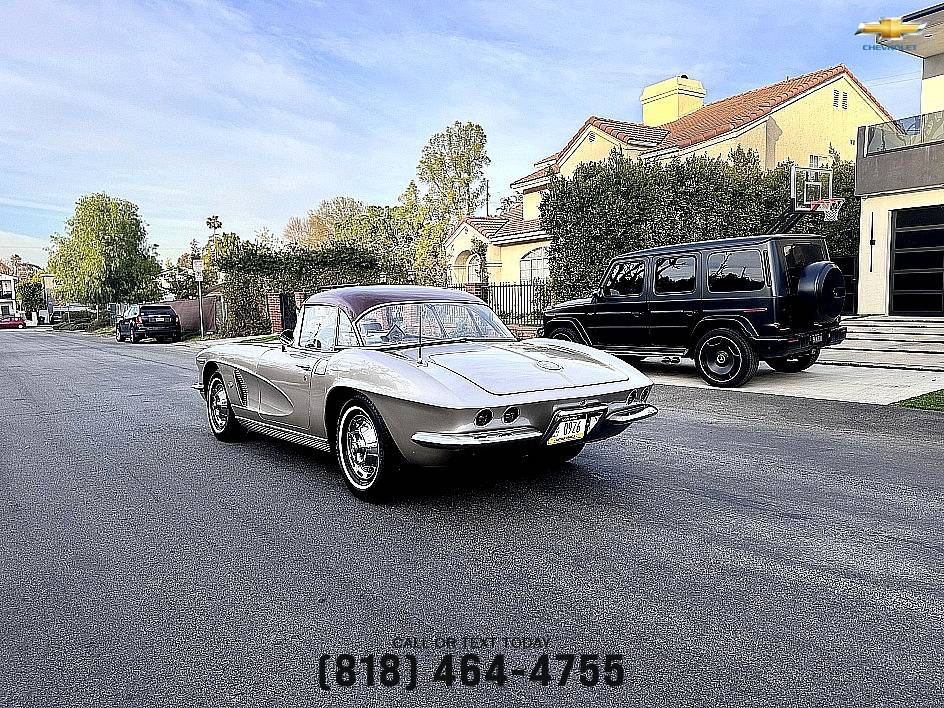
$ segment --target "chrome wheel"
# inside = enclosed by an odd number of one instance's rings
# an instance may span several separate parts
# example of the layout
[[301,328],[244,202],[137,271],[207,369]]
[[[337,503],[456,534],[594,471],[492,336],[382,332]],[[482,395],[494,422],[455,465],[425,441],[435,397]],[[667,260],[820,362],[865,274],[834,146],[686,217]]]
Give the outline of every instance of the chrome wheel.
[[717,335],[705,340],[699,352],[700,361],[704,369],[709,372],[711,376],[720,382],[726,382],[736,377],[741,370],[743,364],[740,350],[734,342],[722,335]]
[[207,396],[207,404],[208,416],[211,427],[216,434],[220,434],[224,432],[230,417],[230,408],[225,386],[221,378],[217,375],[212,378]]
[[351,406],[344,413],[339,427],[340,431],[339,441],[341,462],[345,474],[351,484],[359,489],[368,489],[377,478],[381,462],[381,445],[377,429],[370,415],[359,406]]

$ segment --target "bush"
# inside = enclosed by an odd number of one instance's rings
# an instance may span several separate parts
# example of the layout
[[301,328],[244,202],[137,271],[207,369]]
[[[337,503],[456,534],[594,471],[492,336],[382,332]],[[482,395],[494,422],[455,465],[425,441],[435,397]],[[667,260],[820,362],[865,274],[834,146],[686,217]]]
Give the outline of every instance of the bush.
[[[585,295],[595,287],[610,259],[618,254],[661,245],[762,234],[789,204],[790,163],[769,171],[762,168],[756,154],[737,149],[727,159],[696,157],[664,163],[626,158],[615,152],[605,161],[580,165],[570,178],[555,176],[541,203],[541,225],[552,237],[549,253],[550,271],[558,299]],[[858,236],[858,200],[852,197],[853,163],[840,163],[834,153],[834,194],[848,198],[838,224],[824,224],[821,217],[806,217],[795,230],[820,232],[830,240],[834,256],[855,252]]]
[[275,248],[269,245],[238,240],[218,256],[217,265],[226,276],[221,285],[226,311],[226,318],[221,331],[224,336],[244,336],[268,333],[271,329],[266,300],[267,293],[274,292],[314,291],[323,287],[354,282],[378,282],[381,263],[379,256],[366,248],[354,244],[332,241],[314,249],[293,245],[283,248]]

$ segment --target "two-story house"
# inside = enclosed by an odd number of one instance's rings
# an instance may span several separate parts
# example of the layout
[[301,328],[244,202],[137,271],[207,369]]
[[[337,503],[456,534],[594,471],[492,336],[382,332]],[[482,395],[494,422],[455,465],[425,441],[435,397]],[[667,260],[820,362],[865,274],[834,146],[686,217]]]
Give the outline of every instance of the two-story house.
[[15,291],[16,278],[11,275],[0,275],[0,316],[14,315],[17,311],[16,300],[16,289]]
[[[706,104],[703,84],[682,74],[644,88],[641,97],[643,122],[639,123],[590,116],[559,150],[535,163],[533,172],[512,182],[511,188],[522,195],[520,204],[498,217],[464,217],[450,233],[445,243],[450,259],[452,282],[477,282],[485,266],[490,282],[525,282],[546,277],[548,236],[540,227],[539,204],[553,174],[569,176],[580,163],[603,160],[615,149],[628,157],[659,160],[684,159],[691,155],[725,157],[738,146],[755,151],[768,169],[788,159],[804,165],[827,160],[832,147],[845,159],[855,159],[858,127],[865,123],[891,120],[891,116],[845,66],[837,65]],[[486,261],[483,265],[471,242],[478,239],[488,244]]]
[[897,42],[882,41],[922,60],[921,115],[860,127],[856,165],[856,194],[862,198],[858,280],[858,313],[866,314],[944,315],[944,4],[906,15],[902,21],[927,25],[922,33],[908,36]]

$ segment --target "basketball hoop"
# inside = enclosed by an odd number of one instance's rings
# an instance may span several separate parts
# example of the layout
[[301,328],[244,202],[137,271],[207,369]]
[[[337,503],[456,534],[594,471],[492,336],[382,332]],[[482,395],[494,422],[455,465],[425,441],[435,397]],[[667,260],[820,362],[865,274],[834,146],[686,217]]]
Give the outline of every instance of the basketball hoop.
[[842,198],[832,198],[828,199],[813,200],[809,203],[810,211],[822,213],[825,222],[834,222],[838,221],[840,210],[843,205],[845,200]]

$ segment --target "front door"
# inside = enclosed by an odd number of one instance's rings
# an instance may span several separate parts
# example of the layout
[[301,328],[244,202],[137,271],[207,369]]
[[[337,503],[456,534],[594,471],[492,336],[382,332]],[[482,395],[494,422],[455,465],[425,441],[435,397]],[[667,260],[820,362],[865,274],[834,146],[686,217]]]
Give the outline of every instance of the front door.
[[697,267],[698,257],[694,254],[654,256],[654,272],[652,294],[649,300],[650,330],[653,345],[665,349],[679,349],[688,347],[696,315],[700,308],[700,290],[697,280]]
[[[324,400],[324,374],[327,361],[334,349],[337,335],[338,319],[337,307],[321,305],[309,305],[304,308],[296,327],[291,345],[270,349],[261,356],[256,370],[261,380],[259,410],[260,418],[264,422],[309,433],[311,426],[312,399]],[[320,430],[315,433],[321,438],[324,431]]]
[[588,324],[588,332],[593,345],[612,350],[643,348],[649,346],[649,314],[645,296],[646,284],[646,258],[616,261],[612,264],[603,282],[601,292],[597,297]]

